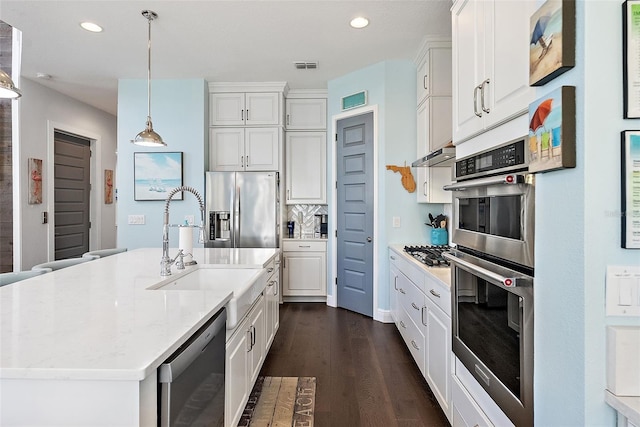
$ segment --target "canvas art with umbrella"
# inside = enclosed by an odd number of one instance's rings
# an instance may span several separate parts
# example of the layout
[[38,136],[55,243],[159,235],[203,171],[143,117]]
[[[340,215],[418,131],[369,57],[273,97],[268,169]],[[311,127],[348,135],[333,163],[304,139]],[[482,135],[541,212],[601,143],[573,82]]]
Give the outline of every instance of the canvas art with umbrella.
[[575,5],[573,0],[549,0],[532,15],[530,23],[530,86],[541,86],[574,66],[575,46]]
[[529,109],[529,156],[530,160],[529,167],[529,172],[539,172],[575,166],[575,88],[571,86],[563,86],[530,104]]

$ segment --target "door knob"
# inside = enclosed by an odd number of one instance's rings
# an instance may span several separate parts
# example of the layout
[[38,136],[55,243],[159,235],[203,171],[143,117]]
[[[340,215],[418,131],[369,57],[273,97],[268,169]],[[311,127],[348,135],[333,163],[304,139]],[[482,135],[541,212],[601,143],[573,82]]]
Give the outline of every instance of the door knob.
[[367,237],[367,242],[370,242],[368,243],[372,242],[372,238],[371,237]]

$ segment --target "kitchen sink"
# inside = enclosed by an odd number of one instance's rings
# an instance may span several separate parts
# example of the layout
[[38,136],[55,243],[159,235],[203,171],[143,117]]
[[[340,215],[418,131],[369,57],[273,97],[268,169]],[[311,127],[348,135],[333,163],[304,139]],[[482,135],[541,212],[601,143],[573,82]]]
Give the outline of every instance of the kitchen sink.
[[194,270],[183,275],[167,279],[149,288],[151,290],[174,291],[212,291],[233,292],[233,298],[226,304],[227,312],[227,329],[233,329],[244,316],[266,286],[266,282],[263,277],[263,269],[247,268],[204,268]]

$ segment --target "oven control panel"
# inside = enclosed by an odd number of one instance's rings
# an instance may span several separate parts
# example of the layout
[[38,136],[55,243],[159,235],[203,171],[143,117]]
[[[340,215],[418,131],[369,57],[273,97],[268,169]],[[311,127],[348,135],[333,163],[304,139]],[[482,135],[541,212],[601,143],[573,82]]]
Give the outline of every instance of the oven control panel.
[[458,160],[455,165],[456,179],[461,180],[519,169],[526,169],[528,166],[528,151],[525,150],[525,138],[521,138],[501,145],[495,148]]

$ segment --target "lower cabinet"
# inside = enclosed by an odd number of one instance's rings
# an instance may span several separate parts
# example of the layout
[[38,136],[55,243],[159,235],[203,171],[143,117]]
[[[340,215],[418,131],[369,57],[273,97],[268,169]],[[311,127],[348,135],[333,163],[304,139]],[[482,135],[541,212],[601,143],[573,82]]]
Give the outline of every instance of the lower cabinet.
[[283,263],[282,267],[283,279],[283,297],[326,297],[326,241],[316,240],[285,240],[283,243]]
[[279,258],[274,261],[273,267],[267,267],[273,269],[270,276],[267,279],[267,287],[265,291],[266,329],[266,347],[269,348],[274,340],[276,333],[279,327],[279,306],[280,272],[279,268],[280,264]]
[[462,384],[461,385],[457,379],[454,379],[452,397],[453,403],[452,407],[453,417],[452,425],[455,427],[488,427],[493,425],[472,397],[468,393]]
[[265,297],[261,295],[243,321],[235,329],[231,338],[226,345],[225,390],[225,426],[236,426],[242,414],[251,390],[261,368],[267,350],[265,344]]
[[452,412],[451,408],[452,396],[451,386],[452,378],[452,357],[450,303],[451,294],[447,285],[436,279],[423,268],[404,259],[404,255],[391,250],[389,256],[391,315],[417,365],[433,392],[447,418],[452,422]]

